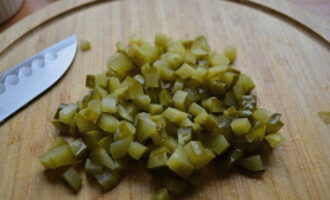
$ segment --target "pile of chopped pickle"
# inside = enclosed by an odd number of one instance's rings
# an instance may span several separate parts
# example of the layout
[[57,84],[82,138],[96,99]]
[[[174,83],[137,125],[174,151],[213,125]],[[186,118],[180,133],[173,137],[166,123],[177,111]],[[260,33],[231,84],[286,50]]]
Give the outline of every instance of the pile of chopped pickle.
[[218,53],[210,48],[205,37],[198,37],[193,40],[174,40],[163,34],[156,34],[154,46],[135,36],[130,38],[128,47],[124,47],[121,43],[117,43],[117,53],[107,60],[108,70],[104,73],[87,76],[86,85],[91,91],[78,103],[61,105],[52,123],[66,136],[74,138],[70,143],[61,138],[57,139],[39,159],[46,169],[53,169],[65,166],[65,170],[61,177],[75,190],[81,189],[82,179],[74,167],[82,164],[87,175],[94,178],[105,192],[113,188],[122,180],[128,160],[139,160],[144,161],[146,168],[151,170],[159,179],[163,186],[152,198],[160,200],[169,199],[170,195],[183,193],[189,185],[198,185],[198,171],[202,169],[217,157],[225,170],[236,166],[252,172],[264,171],[263,161],[260,155],[266,148],[274,148],[282,142],[284,138],[277,133],[283,126],[278,113],[272,114],[263,109],[257,108],[257,97],[249,92],[256,86],[251,78],[232,66],[236,56],[236,47],[227,46],[222,54]]

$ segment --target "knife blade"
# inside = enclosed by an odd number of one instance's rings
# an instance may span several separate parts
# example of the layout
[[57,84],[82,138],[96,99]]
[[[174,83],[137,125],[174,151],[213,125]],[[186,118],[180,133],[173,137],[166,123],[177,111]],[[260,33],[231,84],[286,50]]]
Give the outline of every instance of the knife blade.
[[48,48],[41,51],[32,57],[0,74],[0,125],[9,117],[21,108],[26,105],[58,81],[70,67],[76,53],[77,47],[77,37],[74,35],[53,45]]

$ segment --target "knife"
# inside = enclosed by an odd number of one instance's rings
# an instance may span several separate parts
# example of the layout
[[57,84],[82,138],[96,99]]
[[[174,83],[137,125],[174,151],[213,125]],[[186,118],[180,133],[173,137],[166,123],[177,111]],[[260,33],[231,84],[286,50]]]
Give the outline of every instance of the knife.
[[69,68],[75,56],[77,48],[77,37],[74,35],[55,44],[48,48],[41,51],[32,57],[21,63],[0,74],[0,125],[9,117],[53,85],[60,79]]

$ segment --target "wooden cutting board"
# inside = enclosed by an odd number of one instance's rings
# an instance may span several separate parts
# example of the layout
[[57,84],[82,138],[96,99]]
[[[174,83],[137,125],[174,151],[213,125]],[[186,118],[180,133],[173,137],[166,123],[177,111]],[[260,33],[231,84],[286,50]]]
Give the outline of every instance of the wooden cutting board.
[[88,91],[83,87],[86,75],[106,71],[106,59],[115,52],[116,41],[127,42],[128,35],[135,34],[152,42],[155,32],[163,32],[175,38],[190,38],[200,35],[205,35],[214,49],[221,51],[227,44],[236,44],[239,52],[238,59],[235,65],[254,79],[257,86],[255,90],[259,99],[259,106],[282,113],[285,126],[281,131],[286,139],[285,143],[273,151],[266,162],[266,172],[259,178],[251,178],[238,173],[226,174],[213,165],[202,171],[202,186],[182,199],[217,199],[303,200],[330,199],[330,132],[329,125],[324,124],[317,115],[317,111],[330,111],[330,65],[329,23],[311,14],[302,11],[294,7],[286,1],[267,0],[267,5],[262,6],[258,0],[233,2],[213,0],[133,0],[116,1],[72,0],[58,2],[15,25],[0,35],[0,71],[7,69],[52,44],[73,34],[92,42],[92,50],[84,53],[78,52],[72,67],[62,80],[51,89],[0,127],[0,199],[121,199],[148,199],[157,188],[157,182],[138,165],[129,168],[128,175],[118,187],[108,193],[102,194],[98,187],[84,179],[84,186],[78,194],[74,194],[59,182],[47,175],[37,158],[59,134],[50,122],[59,104],[78,101]]

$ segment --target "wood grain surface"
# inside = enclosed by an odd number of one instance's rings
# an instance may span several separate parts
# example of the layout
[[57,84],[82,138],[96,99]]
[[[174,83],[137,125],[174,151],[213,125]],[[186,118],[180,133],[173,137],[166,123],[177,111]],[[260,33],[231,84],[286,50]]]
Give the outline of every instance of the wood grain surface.
[[260,10],[264,10],[266,12],[271,13],[281,18],[286,18],[285,21],[289,23],[293,23],[296,27],[299,26],[305,26],[309,28],[315,33],[323,38],[329,42],[330,40],[330,35],[329,20],[320,17],[317,14],[303,10],[287,1],[282,1],[280,2],[276,0],[269,0],[265,1],[261,0],[232,0],[238,2],[242,2],[243,4],[251,6]]
[[[9,20],[3,24],[0,24],[0,33],[17,22],[28,16],[58,0],[25,0],[22,7],[16,15]],[[329,21],[330,19],[330,0],[288,0],[301,8],[306,11],[311,11],[314,13],[318,14],[322,18]],[[263,1],[263,3],[267,3],[267,1]],[[286,0],[284,0],[284,3],[286,3]],[[64,1],[66,0],[61,0]]]
[[[50,174],[45,172],[37,158],[59,134],[50,122],[59,104],[78,101],[88,91],[83,87],[86,74],[102,73],[106,68],[106,59],[115,52],[116,41],[127,42],[128,35],[135,34],[152,42],[155,32],[162,32],[177,38],[194,37],[201,34],[207,37],[212,47],[220,52],[227,44],[237,44],[239,54],[236,66],[255,80],[257,86],[255,90],[259,98],[259,106],[282,113],[285,125],[281,132],[286,138],[286,142],[274,151],[266,160],[266,171],[260,178],[251,178],[238,173],[223,173],[214,164],[202,171],[202,186],[181,199],[228,199],[307,200],[314,199],[327,200],[330,195],[330,150],[329,125],[325,125],[317,116],[317,111],[330,110],[330,45],[322,36],[299,24],[286,21],[291,19],[249,5],[224,1],[210,0],[136,0],[114,1],[73,0],[67,3],[66,10],[54,3],[49,10],[42,10],[0,34],[0,72],[16,64],[52,44],[73,34],[92,42],[92,50],[84,53],[79,52],[70,70],[58,84],[0,127],[0,199],[135,199],[139,200],[149,199],[158,186],[157,180],[144,171],[142,166],[132,164],[128,171],[127,176],[120,185],[110,192],[102,194],[97,186],[84,178],[84,186],[78,194],[73,193]],[[295,15],[288,9],[286,15]],[[64,10],[66,14],[58,14]]]

